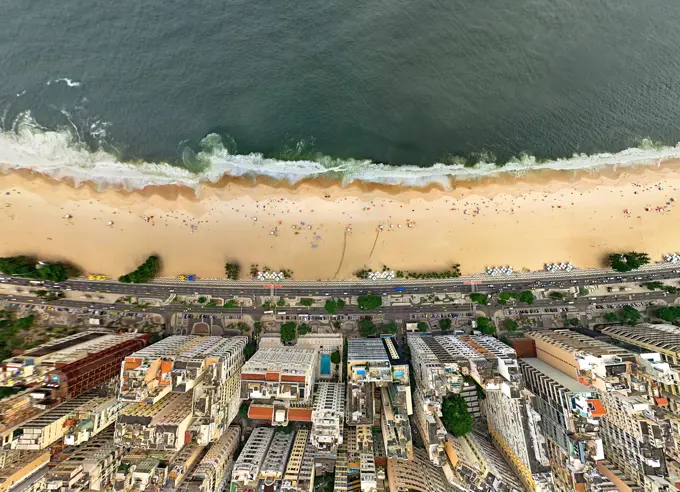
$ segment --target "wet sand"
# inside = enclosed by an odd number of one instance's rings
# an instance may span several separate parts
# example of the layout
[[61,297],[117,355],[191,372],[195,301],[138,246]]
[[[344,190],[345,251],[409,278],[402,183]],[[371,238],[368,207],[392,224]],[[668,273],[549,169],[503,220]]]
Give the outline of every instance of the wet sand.
[[77,187],[26,171],[0,175],[0,255],[29,254],[52,260],[69,260],[87,272],[117,276],[130,270],[152,252],[162,256],[165,276],[193,273],[203,277],[223,277],[225,261],[240,261],[244,278],[253,262],[274,269],[291,269],[296,279],[349,279],[356,270],[366,267],[423,271],[441,269],[458,262],[464,274],[480,272],[487,266],[510,265],[517,269],[541,269],[546,262],[570,261],[577,267],[598,267],[608,253],[633,249],[647,252],[657,261],[663,253],[680,251],[680,229],[675,208],[680,199],[680,161],[666,161],[659,165],[616,168],[595,172],[539,171],[519,177],[507,175],[475,182],[454,182],[450,191],[434,185],[426,189],[358,184],[343,187],[331,182],[309,181],[290,186],[267,179],[252,180],[227,178],[214,185],[204,185],[197,196],[193,189],[169,186],[148,188],[137,192],[110,190],[98,191],[92,186]]

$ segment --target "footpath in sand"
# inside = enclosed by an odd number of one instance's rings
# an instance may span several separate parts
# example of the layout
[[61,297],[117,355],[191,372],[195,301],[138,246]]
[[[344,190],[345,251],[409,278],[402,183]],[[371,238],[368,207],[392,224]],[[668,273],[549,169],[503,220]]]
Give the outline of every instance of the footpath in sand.
[[362,267],[423,271],[441,269],[458,262],[464,274],[480,272],[487,266],[510,265],[517,269],[541,269],[546,262],[570,261],[577,267],[598,267],[607,253],[634,249],[647,252],[655,259],[680,249],[680,163],[670,161],[658,166],[645,166],[595,173],[536,172],[520,178],[509,176],[475,183],[458,182],[453,190],[429,189],[424,190],[354,185],[344,188],[310,182],[291,187],[265,182],[228,181],[202,188],[197,198],[192,190],[169,187],[149,189],[141,192],[97,191],[87,186],[77,188],[23,171],[0,176],[0,255],[31,254],[47,259],[71,261],[87,272],[117,276],[134,268],[150,253],[161,255],[166,276],[193,273],[203,277],[223,277],[225,261],[239,261],[245,277],[252,262],[275,269],[291,269],[297,279],[344,279]]

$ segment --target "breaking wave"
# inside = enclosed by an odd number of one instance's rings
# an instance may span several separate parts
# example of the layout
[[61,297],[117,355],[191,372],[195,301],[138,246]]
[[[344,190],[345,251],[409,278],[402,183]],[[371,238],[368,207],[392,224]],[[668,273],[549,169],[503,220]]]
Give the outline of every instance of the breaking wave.
[[673,147],[658,145],[646,140],[638,147],[627,149],[617,153],[603,153],[592,155],[576,154],[569,158],[542,161],[530,155],[521,155],[499,167],[491,158],[483,159],[474,166],[466,166],[461,163],[439,163],[428,167],[387,165],[359,159],[339,159],[309,152],[303,140],[279,158],[269,158],[260,153],[236,154],[233,140],[218,134],[207,135],[200,143],[196,151],[186,147],[182,150],[182,162],[178,165],[161,162],[125,162],[117,154],[115,147],[103,144],[108,123],[93,119],[82,130],[72,122],[67,112],[62,113],[69,123],[57,129],[48,129],[40,126],[28,111],[14,119],[13,123],[0,132],[0,171],[27,169],[61,180],[67,180],[77,185],[90,182],[99,188],[122,188],[130,191],[156,185],[178,185],[199,190],[201,183],[215,183],[226,176],[265,176],[293,184],[306,179],[325,178],[347,184],[357,181],[372,183],[408,186],[423,186],[435,183],[449,188],[457,180],[473,180],[507,173],[518,174],[538,170],[596,170],[602,168],[656,163],[669,158],[680,158],[680,144]]

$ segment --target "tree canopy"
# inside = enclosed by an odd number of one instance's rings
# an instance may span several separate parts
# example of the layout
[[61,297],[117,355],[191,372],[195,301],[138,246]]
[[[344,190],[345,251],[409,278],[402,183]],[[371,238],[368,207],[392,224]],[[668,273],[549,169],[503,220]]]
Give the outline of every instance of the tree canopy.
[[642,320],[642,314],[636,309],[632,306],[627,305],[622,308],[619,312],[611,312],[605,313],[604,318],[607,321],[613,322],[617,322],[631,326],[634,326]]
[[496,329],[494,325],[490,319],[486,317],[479,317],[476,319],[477,325],[477,329],[481,332],[486,335],[491,335],[495,333]]
[[483,293],[470,293],[469,296],[471,301],[478,304],[487,305],[488,303],[488,295]]
[[280,337],[283,344],[288,343],[296,339],[296,330],[297,326],[295,322],[291,321],[285,323],[281,325],[280,330]]
[[359,296],[357,300],[358,304],[360,310],[373,310],[379,308],[382,304],[382,299],[380,296],[370,295],[365,295],[363,296]]
[[68,279],[69,275],[66,265],[56,262],[44,262],[39,264],[35,259],[24,256],[17,256],[13,257],[8,257],[0,258],[0,272],[10,275],[25,277],[58,282],[62,282]]
[[240,273],[240,266],[238,263],[232,262],[234,263],[226,263],[225,266],[225,273],[227,278],[233,280],[238,280]]
[[345,301],[342,299],[328,299],[325,303],[324,307],[327,313],[333,315],[339,310],[343,309],[345,305]]
[[510,318],[506,318],[504,322],[504,326],[505,330],[510,331],[516,331],[519,326],[518,322],[515,320]]
[[119,276],[119,281],[127,283],[147,283],[156,277],[160,269],[160,261],[158,257],[154,255],[151,255],[134,271],[120,277]]
[[608,259],[608,263],[611,268],[619,272],[628,272],[639,268],[644,265],[648,264],[650,262],[649,255],[645,253],[630,252],[626,253],[617,253],[609,255]]
[[372,336],[376,334],[376,327],[371,318],[367,316],[362,318],[359,322],[359,330],[360,336],[366,338]]
[[417,327],[420,332],[426,332],[429,330],[429,326],[427,322],[421,321],[422,322],[418,322]]
[[663,307],[656,310],[656,316],[663,320],[671,323],[679,319],[680,319],[680,307],[671,306],[669,307]]
[[331,362],[334,364],[340,364],[341,360],[340,352],[338,350],[334,350],[331,354]]
[[464,436],[472,431],[473,420],[468,411],[466,402],[460,395],[450,394],[444,398],[442,408],[442,421],[447,431],[456,437]]
[[452,320],[448,318],[440,319],[439,326],[442,331],[449,331],[451,328],[452,324]]

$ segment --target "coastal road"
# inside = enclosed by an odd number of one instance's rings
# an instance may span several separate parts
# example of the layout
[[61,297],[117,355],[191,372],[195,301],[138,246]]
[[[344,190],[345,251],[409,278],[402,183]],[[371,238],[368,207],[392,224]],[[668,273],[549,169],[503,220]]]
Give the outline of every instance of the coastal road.
[[380,295],[399,294],[456,293],[482,292],[489,293],[505,290],[562,289],[607,284],[669,280],[680,278],[680,265],[656,265],[632,272],[624,273],[601,270],[576,270],[571,272],[522,274],[504,277],[464,277],[441,280],[395,280],[387,282],[373,282],[360,280],[343,282],[318,282],[288,281],[277,283],[252,281],[240,282],[218,281],[180,282],[173,279],[162,279],[157,282],[146,284],[126,284],[115,281],[97,281],[74,279],[62,283],[46,282],[44,286],[31,284],[29,279],[1,276],[0,282],[30,287],[36,289],[44,288],[69,289],[86,292],[119,294],[123,296],[166,298],[172,294],[185,295],[210,295],[214,297],[231,298],[235,296],[251,297],[271,294],[286,297],[323,296],[343,297],[371,294]]
[[[583,312],[588,307],[594,305],[611,305],[616,306],[637,303],[674,304],[680,296],[670,295],[656,291],[642,293],[620,294],[582,298],[577,298],[572,301],[555,301],[547,299],[536,300],[532,306],[511,301],[507,306],[487,306],[477,305],[473,307],[469,304],[425,304],[385,306],[373,311],[360,311],[355,305],[347,305],[339,315],[346,317],[351,316],[382,315],[394,319],[410,319],[411,315],[445,313],[454,313],[463,314],[476,311],[491,315],[500,310],[565,308],[575,312]],[[242,315],[263,316],[266,310],[259,306],[230,309],[197,305],[187,306],[183,304],[173,304],[143,307],[118,303],[105,303],[94,301],[84,301],[67,299],[54,301],[43,301],[35,297],[10,295],[0,295],[0,303],[11,304],[58,307],[58,308],[102,310],[109,311],[170,315],[174,313],[183,313],[215,315]],[[323,307],[288,307],[280,309],[290,316],[329,316]]]

